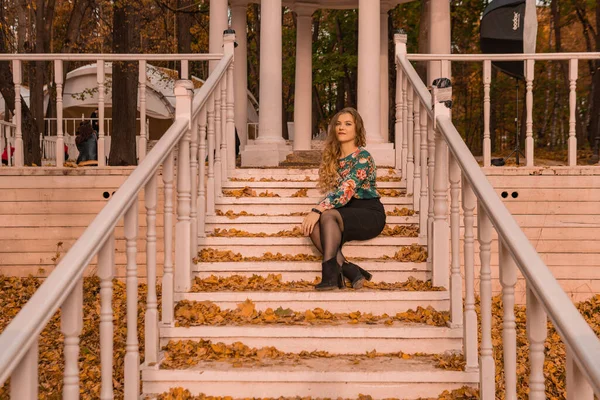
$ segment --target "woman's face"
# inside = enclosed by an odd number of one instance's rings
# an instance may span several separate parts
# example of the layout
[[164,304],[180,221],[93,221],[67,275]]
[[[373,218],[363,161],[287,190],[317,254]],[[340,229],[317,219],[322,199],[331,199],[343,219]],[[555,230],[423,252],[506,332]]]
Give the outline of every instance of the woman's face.
[[335,128],[336,135],[338,140],[341,144],[349,142],[354,142],[356,135],[356,125],[352,115],[348,113],[340,115],[336,123]]

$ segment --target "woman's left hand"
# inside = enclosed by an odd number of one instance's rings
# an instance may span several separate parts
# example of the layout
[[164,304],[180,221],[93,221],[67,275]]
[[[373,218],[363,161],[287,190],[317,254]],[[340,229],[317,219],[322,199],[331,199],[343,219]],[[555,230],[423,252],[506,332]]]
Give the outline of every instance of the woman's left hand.
[[301,227],[303,235],[308,236],[312,233],[314,227],[319,220],[320,216],[318,213],[314,212],[311,211],[308,215],[306,215],[302,223]]

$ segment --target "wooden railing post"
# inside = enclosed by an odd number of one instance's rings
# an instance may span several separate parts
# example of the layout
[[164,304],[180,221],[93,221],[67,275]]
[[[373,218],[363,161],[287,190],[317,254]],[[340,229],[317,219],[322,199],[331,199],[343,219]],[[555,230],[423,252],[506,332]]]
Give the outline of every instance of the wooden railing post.
[[534,59],[529,59],[525,61],[526,69],[526,140],[525,144],[526,156],[526,166],[534,166],[534,149],[533,126],[533,91],[534,69]]
[[591,386],[577,364],[576,360],[574,359],[572,350],[567,345],[566,354],[566,371],[567,379],[566,377],[567,400],[594,400],[594,393]]
[[434,111],[435,145],[435,159],[433,185],[433,194],[434,200],[433,209],[434,213],[432,245],[433,249],[432,260],[433,285],[449,288],[450,236],[448,218],[448,201],[447,197],[448,185],[448,147],[442,134],[436,126],[435,126],[438,116],[450,116],[451,98],[452,90],[450,80],[446,78],[440,78],[433,81],[432,100]]
[[199,154],[198,158],[199,162],[199,178],[197,202],[198,222],[197,232],[199,237],[206,237],[205,227],[206,217],[207,212],[206,205],[206,182],[205,178],[206,170],[206,158],[207,150],[206,146],[207,122],[207,107],[205,106],[200,110],[200,114],[198,118],[199,132]]
[[420,108],[420,100],[416,91],[413,97],[415,100],[413,104],[414,120],[413,136],[414,156],[414,168],[413,201],[413,209],[418,212],[420,209],[420,205],[421,175],[421,162],[425,162],[425,160],[421,160],[420,145],[421,147],[421,131]]
[[483,400],[495,400],[495,367],[493,355],[492,332],[492,294],[491,271],[491,257],[492,225],[485,209],[478,204],[477,214],[478,222],[477,230],[480,249],[480,259],[481,263],[480,276],[481,329],[480,362],[480,398]]
[[140,383],[140,374],[139,370],[140,362],[137,322],[138,314],[138,288],[137,259],[138,213],[138,204],[136,200],[126,212],[124,218],[124,228],[126,243],[126,324],[127,329],[126,338],[126,352],[124,360],[124,399],[135,399],[139,397]]
[[54,78],[56,86],[56,121],[57,127],[56,134],[57,132],[56,145],[56,167],[63,167],[65,161],[64,152],[63,118],[63,60],[54,60]]
[[[225,169],[226,174],[223,178],[225,180],[232,175],[236,165],[236,151],[235,128],[235,118],[234,109],[235,99],[234,76],[234,61],[233,59],[227,70],[226,77],[224,77],[227,89],[224,97],[226,105],[225,121],[226,127],[226,135],[225,141],[227,145],[226,149],[227,149]],[[236,36],[234,30],[229,29],[224,32],[223,47],[224,55],[234,55],[235,41]]]
[[[228,154],[227,147],[228,146],[227,139],[227,80],[225,75],[222,79],[220,84],[222,104],[221,105],[221,145],[220,149],[221,159],[221,180],[220,187],[222,187],[223,183],[227,181],[227,169],[228,162],[227,158]],[[218,193],[221,193],[220,189]]]
[[[14,166],[20,167],[24,165],[24,153],[22,133],[22,110],[21,95],[22,73],[22,69],[21,71],[22,64],[20,60],[13,60],[12,67],[13,65],[13,79],[15,94],[15,124],[16,124],[14,145],[15,149],[14,154]],[[10,154],[10,144],[9,147],[8,145],[9,151]],[[10,164],[10,156],[9,158],[9,166]]]
[[198,133],[199,131],[197,118],[192,123],[191,129],[190,156],[191,195],[191,206],[190,210],[191,232],[191,238],[190,255],[193,259],[197,253],[198,241],[198,206],[197,202],[198,192],[198,171],[199,167],[198,154]]
[[83,326],[83,279],[80,278],[66,299],[61,308],[61,331],[64,336],[64,359],[65,361],[63,387],[63,400],[74,400],[79,399],[80,390],[79,387],[79,370],[80,336]]
[[214,183],[215,197],[221,197],[222,195],[221,189],[222,185],[222,156],[221,149],[222,145],[221,142],[223,137],[222,133],[223,129],[224,121],[222,121],[222,113],[221,109],[222,105],[221,90],[220,91],[221,82],[218,82],[213,93],[215,101],[214,115],[215,117],[214,130],[215,134],[214,136],[215,140],[214,163]]
[[32,344],[23,358],[13,372],[11,376],[10,399],[29,400],[38,400],[38,373],[39,351],[39,342],[37,338]]
[[155,173],[146,184],[144,194],[147,223],[146,252],[147,288],[147,297],[145,319],[145,365],[158,362],[159,342],[158,317],[156,285],[157,277],[157,243],[156,220],[157,194],[157,177]]
[[429,136],[428,127],[428,115],[425,106],[421,104],[420,121],[421,126],[420,155],[421,186],[420,190],[419,223],[419,235],[423,238],[427,237],[428,227],[428,209],[429,203],[428,188],[429,184],[428,173],[428,134]]
[[577,106],[576,102],[577,98],[576,90],[576,86],[578,75],[578,59],[571,59],[569,62],[569,127],[568,150],[568,166],[577,166],[577,148],[576,125],[576,114]]
[[208,151],[208,171],[206,188],[207,186],[207,215],[215,215],[215,196],[216,198],[215,189],[215,151],[216,147],[215,140],[215,99],[214,94],[209,96],[206,104],[207,112],[207,129]]
[[176,105],[176,119],[187,119],[188,125],[185,133],[179,143],[177,162],[177,211],[175,261],[175,290],[179,292],[185,292],[189,290],[191,285],[191,222],[190,217],[191,205],[190,151],[191,110],[193,91],[193,85],[191,81],[178,80],[175,85]]
[[517,282],[517,267],[512,257],[503,241],[499,239],[499,276],[502,287],[503,317],[503,322],[502,339],[504,363],[505,397],[506,400],[517,400],[517,353],[516,322],[514,309],[515,303],[515,286]]
[[483,166],[487,167],[491,166],[491,146],[490,123],[490,97],[491,75],[491,60],[484,60],[483,67],[484,102],[484,128],[483,151]]
[[172,150],[164,161],[162,174],[164,187],[164,213],[163,217],[164,223],[164,262],[162,282],[162,320],[163,324],[172,324],[174,316],[174,285],[173,262],[173,252],[172,248],[173,238],[173,191],[174,169],[174,150]]
[[146,66],[146,60],[139,60],[138,86],[139,92],[140,132],[140,136],[138,148],[139,150],[138,155],[137,153],[138,162],[140,162],[145,158],[146,154],[147,144],[148,138],[146,135]]
[[463,337],[463,347],[466,364],[465,371],[475,371],[479,368],[478,359],[478,334],[477,317],[475,303],[474,280],[474,212],[476,205],[476,197],[469,182],[463,174],[462,179],[462,203],[464,219],[464,263],[465,285],[465,295]]
[[413,102],[414,98],[414,90],[412,84],[407,81],[407,128],[406,132],[407,140],[407,157],[406,180],[407,194],[411,196],[414,192],[414,171],[415,167],[414,162],[414,110]]
[[546,313],[541,303],[532,289],[528,286],[526,292],[526,321],[527,335],[530,344],[529,348],[530,369],[529,386],[530,388],[529,399],[534,400],[539,400],[546,399],[545,394],[544,362],[545,358],[545,348],[544,344],[547,337],[547,318]]
[[113,233],[106,241],[100,250],[98,256],[98,270],[97,274],[100,280],[100,348],[101,370],[101,381],[100,400],[111,400],[114,398],[113,385],[113,350],[114,318],[112,306],[112,300],[114,268],[115,239]]
[[463,323],[463,318],[462,277],[460,271],[460,209],[459,204],[461,171],[457,161],[454,156],[450,153],[449,162],[449,173],[451,201],[450,214],[451,238],[451,261],[450,284],[450,327],[461,327]]
[[[404,134],[405,134],[403,120],[403,108],[405,99],[403,95],[404,90],[403,85],[405,78],[401,65],[397,62],[395,62],[396,68],[396,87],[395,122],[395,151],[396,157],[395,166],[403,176],[405,174],[405,170],[403,168],[402,147]],[[395,52],[396,57],[406,57],[407,51],[406,45],[407,41],[407,36],[405,32],[400,30],[394,34]]]
[[97,60],[97,73],[98,95],[98,124],[99,128],[98,135],[97,151],[98,159],[98,166],[106,166],[105,141],[104,123],[105,103],[105,67],[104,60]]

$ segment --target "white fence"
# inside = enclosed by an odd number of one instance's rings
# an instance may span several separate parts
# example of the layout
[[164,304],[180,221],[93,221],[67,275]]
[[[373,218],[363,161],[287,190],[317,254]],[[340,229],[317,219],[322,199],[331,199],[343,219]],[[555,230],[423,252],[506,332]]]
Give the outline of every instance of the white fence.
[[[514,304],[514,295],[518,269],[526,279],[527,335],[529,342],[530,375],[529,379],[530,399],[545,399],[544,344],[547,334],[547,318],[552,321],[566,348],[567,400],[593,400],[595,394],[600,397],[600,341],[573,304],[497,195],[453,124],[445,101],[452,99],[451,88],[443,88],[449,81],[435,83],[431,95],[410,62],[406,50],[406,34],[395,34],[397,75],[396,98],[396,166],[400,165],[407,183],[407,193],[413,195],[415,209],[419,211],[421,235],[427,235],[429,267],[433,275],[433,285],[449,287],[451,300],[451,326],[464,328],[463,346],[467,370],[480,370],[480,398],[484,400],[496,399],[495,364],[493,356],[492,327],[491,245],[493,229],[498,234],[500,276],[504,309],[502,346],[503,351],[505,399],[517,399],[517,349]],[[481,343],[478,351],[478,324],[475,306],[474,275],[474,241],[476,236],[479,242],[481,266],[480,275]],[[528,116],[527,165],[533,165],[533,141],[531,133],[531,96],[528,92]],[[444,76],[450,76],[449,60],[454,58],[442,55],[437,66]],[[486,64],[491,59],[533,59],[535,55],[486,56]],[[461,275],[460,248],[463,239],[465,296],[463,301],[463,279]],[[464,230],[461,238],[460,207],[462,202]],[[570,161],[574,160],[575,147],[570,147]],[[433,57],[410,56],[410,59],[429,59]],[[474,210],[477,209],[477,227],[475,233]],[[565,54],[559,56],[570,59],[577,56]],[[528,91],[533,77],[528,74]]]
[[[115,248],[114,231],[119,220],[123,217],[126,242],[127,337],[126,341],[124,398],[138,399],[140,387],[140,360],[137,333],[137,279],[138,194],[143,189],[147,216],[146,261],[148,288],[145,317],[145,364],[158,362],[159,339],[156,285],[156,266],[157,244],[156,230],[157,180],[161,174],[164,184],[164,271],[162,281],[162,323],[172,324],[174,311],[174,290],[187,291],[191,284],[191,259],[197,247],[198,234],[204,234],[205,215],[215,215],[215,193],[221,193],[221,185],[235,167],[235,146],[233,68],[234,34],[225,33],[224,54],[190,55],[191,60],[220,60],[208,79],[195,96],[191,80],[181,80],[176,82],[176,116],[173,124],[128,178],[67,253],[54,270],[0,336],[0,386],[11,377],[11,399],[32,400],[38,398],[38,344],[40,332],[57,310],[61,309],[61,329],[64,336],[64,353],[65,365],[63,399],[79,399],[79,338],[83,323],[83,274],[92,258],[98,255],[98,275],[101,281],[100,351],[101,355],[101,399],[113,399],[113,335],[112,284]],[[177,220],[174,233],[172,227],[174,208],[172,198],[175,175],[177,179]],[[120,60],[139,60],[140,55],[118,55]],[[55,65],[65,59],[66,55],[56,55]],[[174,153],[176,146],[178,150],[176,167]],[[208,166],[202,161],[208,154]]]

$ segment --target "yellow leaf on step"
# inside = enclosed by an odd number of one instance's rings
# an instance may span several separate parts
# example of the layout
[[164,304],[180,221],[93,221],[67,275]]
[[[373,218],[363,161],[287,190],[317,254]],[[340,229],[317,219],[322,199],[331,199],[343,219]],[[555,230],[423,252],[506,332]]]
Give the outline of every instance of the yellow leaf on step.
[[305,316],[306,321],[311,321],[316,319],[316,317],[314,313],[310,310],[306,310],[305,315]]
[[249,299],[247,299],[244,303],[238,304],[237,308],[240,315],[244,317],[251,317],[255,311],[255,306],[253,302]]

